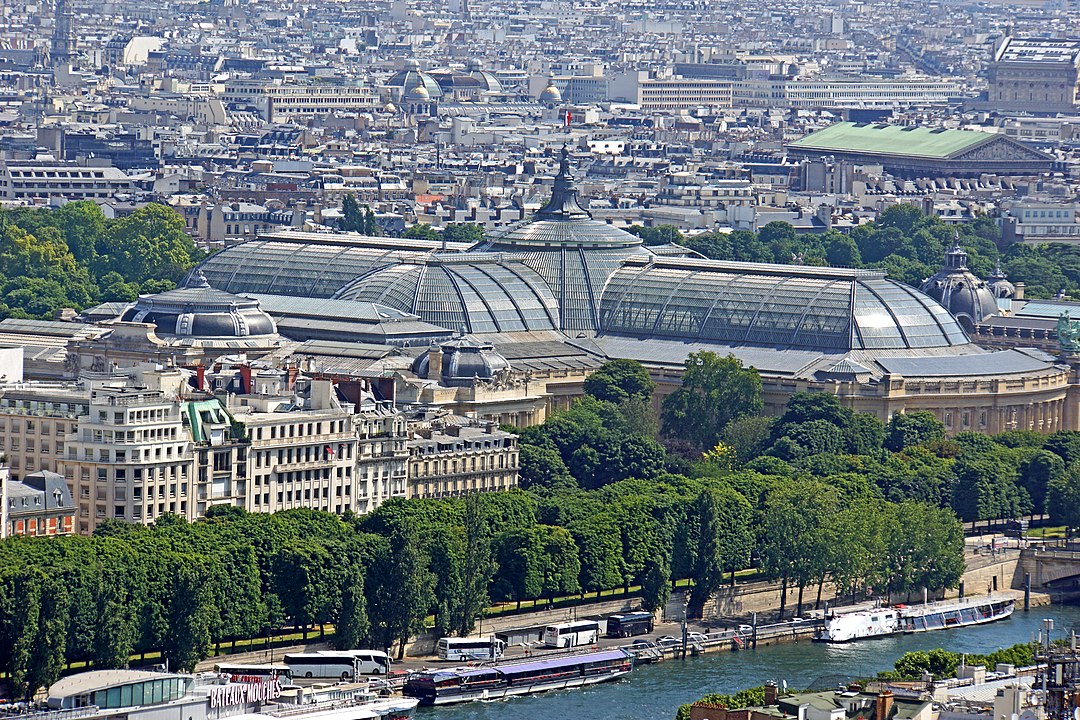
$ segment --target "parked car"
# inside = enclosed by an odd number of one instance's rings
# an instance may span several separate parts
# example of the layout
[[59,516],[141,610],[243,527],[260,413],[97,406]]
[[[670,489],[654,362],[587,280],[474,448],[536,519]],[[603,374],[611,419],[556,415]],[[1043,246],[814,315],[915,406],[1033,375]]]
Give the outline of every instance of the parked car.
[[681,645],[681,640],[673,636],[667,635],[657,638],[656,644],[662,647],[675,647]]
[[637,639],[631,643],[631,649],[641,649],[650,648],[654,647],[654,643],[650,641],[643,639]]
[[687,635],[688,642],[695,643],[702,643],[706,642],[708,638],[705,634],[698,632],[689,632]]
[[742,635],[748,635],[753,634],[753,626],[745,624],[740,624],[737,628],[737,632]]

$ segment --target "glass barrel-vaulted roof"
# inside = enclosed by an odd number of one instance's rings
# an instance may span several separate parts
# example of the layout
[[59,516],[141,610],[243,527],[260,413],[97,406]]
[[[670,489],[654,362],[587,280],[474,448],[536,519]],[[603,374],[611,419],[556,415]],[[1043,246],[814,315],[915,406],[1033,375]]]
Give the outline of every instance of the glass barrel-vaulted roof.
[[221,251],[207,258],[200,267],[211,287],[232,293],[249,293],[307,297],[328,298],[357,277],[375,268],[384,267],[416,254],[417,250],[412,248],[392,249],[380,247],[314,242],[306,243],[261,239],[247,242]]
[[841,353],[853,350],[913,349],[967,345],[970,341],[952,316],[935,301],[914,289],[888,279],[880,272],[659,258],[651,261],[630,261],[612,276],[599,304],[601,333],[649,337],[664,337],[729,345],[751,345]]
[[542,278],[528,266],[498,254],[469,253],[461,255],[414,258],[413,261],[375,270],[357,278],[337,295],[338,299],[381,303],[420,316],[424,321],[447,328],[476,334],[487,333],[554,330],[559,327],[558,304]]

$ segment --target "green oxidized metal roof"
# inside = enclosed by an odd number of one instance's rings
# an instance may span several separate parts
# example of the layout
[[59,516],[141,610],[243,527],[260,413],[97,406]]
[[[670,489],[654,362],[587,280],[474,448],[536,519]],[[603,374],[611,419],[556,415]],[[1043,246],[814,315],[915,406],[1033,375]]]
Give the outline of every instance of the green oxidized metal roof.
[[203,422],[204,418],[212,422],[228,422],[229,416],[217,399],[202,401],[194,401],[186,403],[186,407],[193,441],[197,444],[208,441],[203,428]]
[[997,136],[993,134],[975,131],[880,124],[840,122],[790,143],[788,147],[792,149],[844,152],[858,152],[931,158],[946,158]]

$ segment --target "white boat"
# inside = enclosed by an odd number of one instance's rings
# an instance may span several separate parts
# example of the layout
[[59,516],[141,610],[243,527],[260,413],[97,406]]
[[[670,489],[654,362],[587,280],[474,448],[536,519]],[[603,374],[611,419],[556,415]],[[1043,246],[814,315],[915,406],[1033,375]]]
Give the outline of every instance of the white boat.
[[1014,609],[1014,599],[977,598],[970,599],[929,603],[914,606],[900,605],[833,615],[827,619],[823,628],[816,635],[814,639],[825,642],[840,643],[865,638],[886,636],[901,633],[912,633],[982,624],[1010,617]]

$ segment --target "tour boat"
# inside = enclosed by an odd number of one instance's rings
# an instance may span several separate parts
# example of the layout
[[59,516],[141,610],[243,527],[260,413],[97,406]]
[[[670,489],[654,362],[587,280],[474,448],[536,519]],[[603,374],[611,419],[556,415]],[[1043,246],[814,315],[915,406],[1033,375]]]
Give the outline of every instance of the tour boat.
[[1015,602],[1011,599],[980,598],[930,603],[912,606],[900,605],[833,615],[827,619],[823,628],[819,630],[814,639],[819,641],[837,643],[872,637],[878,637],[902,633],[912,633],[982,624],[1006,618],[1013,613]]
[[403,691],[405,695],[419,700],[421,705],[440,705],[476,701],[495,700],[552,690],[582,687],[616,679],[630,672],[633,666],[631,655],[620,649],[486,667],[468,667],[417,672],[408,676]]

